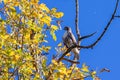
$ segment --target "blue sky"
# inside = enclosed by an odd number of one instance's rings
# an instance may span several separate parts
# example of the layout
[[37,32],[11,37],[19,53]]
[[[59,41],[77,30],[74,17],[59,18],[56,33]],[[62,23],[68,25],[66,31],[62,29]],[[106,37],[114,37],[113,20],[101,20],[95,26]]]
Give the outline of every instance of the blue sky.
[[[98,71],[102,68],[108,68],[112,71],[109,73],[105,72],[101,74],[97,75],[103,80],[118,80],[120,69],[120,62],[119,64],[120,56],[120,36],[119,38],[120,30],[120,19],[116,18],[115,18],[109,28],[107,32],[103,37],[101,41],[92,49],[82,49],[80,53],[80,63],[84,63],[84,62],[92,68]],[[81,44],[84,45],[88,45],[95,41],[102,32],[104,28],[108,22],[111,17],[112,14],[115,6],[116,0],[79,0],[80,9],[79,18],[79,27],[81,35],[83,36],[94,32],[97,31],[97,32],[94,36],[87,39],[83,40]],[[75,25],[74,21],[75,17],[75,0],[40,0],[41,2],[46,3],[46,5],[50,8],[55,7],[60,11],[64,12],[64,15],[62,19],[64,22],[62,23],[62,27],[66,26],[70,26],[75,34]],[[63,30],[55,32],[59,37],[57,41],[58,42],[55,42],[49,38],[50,43],[48,44],[53,46],[53,48],[60,42],[63,40],[61,38],[64,32]],[[117,11],[117,15],[120,15],[120,2],[119,4],[119,8]],[[52,54],[53,54],[54,50],[51,50],[50,54]],[[48,55],[50,56],[47,58],[51,58],[52,55]],[[81,65],[82,64],[78,65],[81,66]],[[89,80],[91,79],[86,79]]]
[[[119,63],[120,57],[120,47],[119,49],[120,43],[120,36],[119,38],[120,30],[120,18],[115,18],[109,28],[107,32],[103,37],[101,41],[92,49],[82,49],[80,53],[80,63],[84,63],[84,62],[92,69],[94,69],[98,71],[102,68],[108,68],[112,71],[110,73],[106,73],[105,71],[104,73],[97,75],[103,80],[118,80],[120,69],[120,61]],[[116,0],[79,0],[80,9],[79,18],[79,27],[81,35],[83,36],[97,31],[97,33],[93,36],[89,38],[82,41],[81,45],[88,45],[94,42],[102,32],[104,28],[108,22],[111,17],[112,14],[115,6]],[[40,0],[41,4],[42,2],[44,3],[50,8],[56,7],[58,10],[64,12],[64,14],[63,18],[60,19],[64,21],[62,24],[62,27],[66,26],[70,26],[72,28],[74,35],[75,33],[75,22],[74,24],[75,16],[75,0]],[[60,30],[56,32],[56,34],[58,38],[56,42],[53,41],[52,37],[49,37],[49,43],[48,45],[52,46],[52,49],[47,57],[51,59],[52,55],[53,54],[55,53],[54,47],[60,42],[62,41],[62,36],[64,32],[63,30]],[[120,2],[119,4],[119,8],[117,11],[117,15],[120,15]],[[77,65],[79,66],[83,65],[81,64]],[[87,79],[85,80],[89,80],[91,79]]]

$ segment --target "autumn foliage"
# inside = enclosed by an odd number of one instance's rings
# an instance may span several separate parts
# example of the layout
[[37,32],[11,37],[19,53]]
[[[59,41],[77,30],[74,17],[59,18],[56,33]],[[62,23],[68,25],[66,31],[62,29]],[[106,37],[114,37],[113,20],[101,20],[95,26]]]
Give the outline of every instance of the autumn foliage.
[[[59,27],[57,23],[53,23],[53,20],[56,20],[62,17],[63,17],[64,13],[62,12],[58,12],[60,11],[55,8],[50,9],[45,5],[47,4],[42,3],[38,0],[3,0],[5,1],[0,1],[1,6],[0,9],[0,14],[2,15],[0,18],[0,80],[11,80],[15,79],[16,75],[20,80],[32,80],[30,79],[37,80],[83,80],[87,77],[92,77],[93,79],[97,78],[96,75],[96,71],[90,71],[86,65],[87,64],[83,64],[81,68],[79,68],[75,65],[68,67],[65,63],[61,61],[58,63],[55,59],[51,60],[51,64],[49,65],[46,64],[47,60],[47,56],[41,54],[44,52],[48,53],[51,48],[51,46],[45,46],[44,43],[50,44],[49,43],[46,39],[48,36],[45,32],[49,32],[55,42],[57,39],[55,32],[55,31],[59,29]],[[65,50],[63,45],[59,44],[58,46],[60,46],[63,52]],[[98,80],[100,79],[95,79]]]

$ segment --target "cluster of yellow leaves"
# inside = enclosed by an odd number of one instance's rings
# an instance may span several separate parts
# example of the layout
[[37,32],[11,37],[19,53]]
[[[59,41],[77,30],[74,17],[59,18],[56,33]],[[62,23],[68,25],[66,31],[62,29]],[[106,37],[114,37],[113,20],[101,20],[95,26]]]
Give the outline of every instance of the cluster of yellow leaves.
[[[30,0],[32,1],[20,0],[22,1],[17,0],[11,1],[13,0],[5,0],[4,2],[6,6],[5,9],[5,10],[10,18],[9,19],[9,23],[12,21],[13,22],[18,20],[22,17],[21,21],[24,23],[29,23],[26,25],[28,25],[35,28],[34,24],[35,25],[34,23],[33,25],[33,21],[31,21],[32,18],[37,20],[37,23],[40,25],[38,26],[43,26],[45,24],[49,27],[53,28],[51,27],[54,25],[51,25],[52,20],[54,17],[57,18],[61,18],[64,14],[61,12],[57,12],[57,9],[56,8],[52,8],[51,11],[44,3],[38,4],[39,0]],[[56,40],[55,30],[52,29],[51,34],[54,40]],[[19,14],[16,13],[17,10],[14,8],[17,7],[20,9],[21,13]]]
[[82,68],[79,68],[75,66],[75,65],[68,68],[67,69],[67,65],[61,62],[59,64],[56,60],[52,60],[52,64],[50,65],[49,66],[49,73],[48,70],[44,72],[46,73],[43,73],[47,75],[45,75],[46,77],[50,75],[49,79],[52,80],[52,79],[56,80],[60,79],[60,80],[64,79],[65,80],[71,80],[69,79],[73,80],[77,80],[76,79],[80,80],[84,80],[85,77],[89,76],[93,77],[93,75],[95,79],[96,71],[89,71],[88,68],[89,67],[84,64],[83,63]]
[[[46,42],[46,43],[49,41],[45,40],[45,38],[50,36],[46,36],[46,32],[49,31],[54,40],[56,41],[57,39],[55,32],[55,31],[59,29],[55,24],[52,24],[53,19],[56,18],[60,18],[64,15],[63,14],[62,12],[57,12],[57,10],[53,12],[52,13],[53,9],[49,9],[46,4],[42,3],[39,3],[39,0],[1,0],[0,3],[1,4],[5,3],[4,4],[4,5],[0,10],[6,19],[4,19],[0,18],[0,61],[0,73],[2,76],[0,79],[2,79],[7,80],[10,76],[12,80],[14,76],[13,73],[9,73],[8,70],[9,69],[11,68],[18,71],[19,74],[21,74],[21,79],[31,79],[31,75],[33,75],[35,80],[39,80],[44,75],[40,75],[41,72],[39,66],[42,65],[44,69],[46,67],[46,63],[44,60],[43,62],[42,53],[45,52],[49,53],[47,52],[52,48],[49,46],[44,46],[43,43]],[[8,33],[7,29],[8,25],[11,27],[11,33]]]

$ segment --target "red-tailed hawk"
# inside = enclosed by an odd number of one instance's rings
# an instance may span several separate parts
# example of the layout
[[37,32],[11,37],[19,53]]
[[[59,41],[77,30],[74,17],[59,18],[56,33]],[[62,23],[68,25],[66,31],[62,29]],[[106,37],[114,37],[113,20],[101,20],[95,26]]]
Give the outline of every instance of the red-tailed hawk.
[[[65,29],[66,31],[63,36],[63,42],[66,47],[69,48],[72,46],[77,44],[76,38],[75,37],[73,33],[72,32],[71,28],[69,27],[64,27],[64,31]],[[78,48],[74,48],[70,51],[73,52],[75,56],[75,60],[78,60],[79,58],[79,52]]]

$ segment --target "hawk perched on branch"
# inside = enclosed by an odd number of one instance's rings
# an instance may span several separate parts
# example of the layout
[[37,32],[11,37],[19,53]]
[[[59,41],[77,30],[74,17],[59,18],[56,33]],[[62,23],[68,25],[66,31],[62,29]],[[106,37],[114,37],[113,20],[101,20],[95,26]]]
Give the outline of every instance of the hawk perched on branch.
[[[65,29],[66,31],[63,36],[63,42],[66,47],[69,48],[72,46],[77,44],[77,42],[73,33],[72,32],[71,28],[69,27],[64,27],[64,31]],[[79,58],[79,52],[78,48],[74,48],[70,51],[73,52],[75,56],[74,55],[75,60],[78,60]]]

